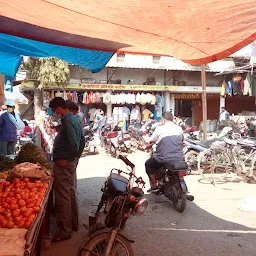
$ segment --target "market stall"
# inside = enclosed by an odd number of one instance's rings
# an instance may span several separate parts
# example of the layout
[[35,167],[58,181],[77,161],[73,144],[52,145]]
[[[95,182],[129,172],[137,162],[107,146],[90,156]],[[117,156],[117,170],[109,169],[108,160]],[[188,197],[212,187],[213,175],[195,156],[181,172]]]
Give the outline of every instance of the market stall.
[[1,156],[0,167],[0,255],[9,255],[13,256],[30,255],[38,255],[40,247],[41,239],[49,235],[49,220],[48,203],[52,185],[52,179],[51,166],[47,159],[44,151],[33,144],[29,143],[23,146],[17,156],[13,160],[7,157]]

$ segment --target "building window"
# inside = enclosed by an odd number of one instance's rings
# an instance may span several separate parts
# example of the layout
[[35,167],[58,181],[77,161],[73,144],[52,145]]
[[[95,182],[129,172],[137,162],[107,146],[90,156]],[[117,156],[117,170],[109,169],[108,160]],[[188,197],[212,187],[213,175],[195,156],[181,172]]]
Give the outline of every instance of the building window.
[[160,64],[160,62],[161,56],[153,56],[153,64]]
[[125,54],[118,53],[117,56],[117,62],[119,63],[123,63],[125,58]]

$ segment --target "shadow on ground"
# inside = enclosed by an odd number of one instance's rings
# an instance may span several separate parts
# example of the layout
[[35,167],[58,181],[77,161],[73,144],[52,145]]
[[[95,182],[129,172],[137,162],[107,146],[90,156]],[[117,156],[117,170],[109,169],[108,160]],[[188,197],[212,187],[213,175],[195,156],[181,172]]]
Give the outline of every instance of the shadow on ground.
[[[201,208],[197,205],[197,201],[193,202],[187,202],[187,207],[184,213],[180,213],[175,210],[172,203],[162,197],[154,195],[146,195],[149,201],[149,205],[144,215],[140,216],[134,216],[128,221],[126,231],[135,241],[134,247],[135,255],[142,256],[158,256],[162,255],[169,256],[222,256],[227,255],[238,256],[256,256],[255,241],[256,229],[252,228],[222,219],[214,215],[214,209],[211,213]],[[74,233],[72,239],[70,240],[51,245],[49,249],[42,251],[41,256],[68,256],[77,255],[78,250],[85,240],[87,236],[86,230],[82,227],[82,223],[87,222],[89,213],[95,210],[100,198],[101,194],[100,190],[105,181],[105,177],[97,177],[93,178],[87,178],[78,180],[78,198],[80,213],[80,227],[79,231]],[[228,211],[229,207],[223,207],[223,209],[217,209],[224,204],[216,205],[216,210]],[[255,213],[244,213],[245,218],[250,218]]]

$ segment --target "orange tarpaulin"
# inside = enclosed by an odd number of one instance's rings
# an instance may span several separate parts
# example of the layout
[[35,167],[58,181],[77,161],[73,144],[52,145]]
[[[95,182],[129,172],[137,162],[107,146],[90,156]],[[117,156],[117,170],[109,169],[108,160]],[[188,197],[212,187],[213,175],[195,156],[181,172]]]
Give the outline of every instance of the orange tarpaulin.
[[99,0],[34,0],[29,3],[27,0],[0,0],[0,32],[45,42],[81,48],[115,52],[120,51],[135,53],[142,53],[168,55],[184,60],[192,64],[208,63],[228,56],[256,39],[256,5],[255,0],[165,0],[158,1],[154,0],[109,0],[105,1]]

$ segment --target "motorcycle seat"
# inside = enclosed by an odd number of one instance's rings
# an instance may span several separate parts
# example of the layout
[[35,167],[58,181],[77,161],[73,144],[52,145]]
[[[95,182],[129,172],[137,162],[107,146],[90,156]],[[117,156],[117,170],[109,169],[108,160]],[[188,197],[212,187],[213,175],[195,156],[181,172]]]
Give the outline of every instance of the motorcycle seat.
[[188,169],[188,166],[186,162],[184,161],[180,161],[182,162],[178,162],[171,164],[167,163],[166,165],[165,163],[165,166],[168,170],[173,171],[183,171]]
[[116,173],[111,173],[109,177],[108,178],[107,184],[108,188],[115,191],[122,192],[126,191],[127,186],[128,182],[128,179]]
[[194,140],[187,138],[186,140],[190,143],[203,147],[207,149],[211,147],[209,146],[211,146],[213,142],[218,141],[218,139],[206,140]]

